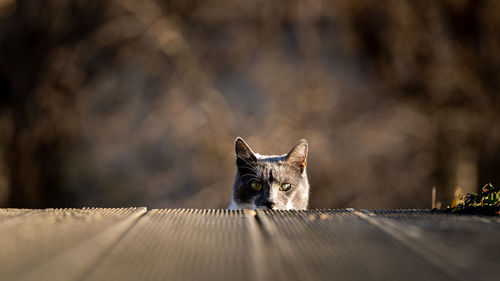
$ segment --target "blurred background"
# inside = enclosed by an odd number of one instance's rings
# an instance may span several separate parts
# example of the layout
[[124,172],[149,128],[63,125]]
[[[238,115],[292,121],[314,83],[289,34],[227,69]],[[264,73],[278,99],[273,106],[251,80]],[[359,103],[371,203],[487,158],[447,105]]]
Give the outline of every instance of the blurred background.
[[500,76],[500,0],[389,1],[310,1],[180,0],[169,1],[99,0],[50,0],[38,1],[0,0],[0,207],[30,207],[141,206],[165,208],[224,208],[228,205],[235,168],[234,138],[242,136],[255,151],[266,155],[287,153],[299,138],[309,141],[308,173],[312,189],[311,208],[431,208],[431,188],[437,187],[437,200],[449,205],[457,186],[464,191],[475,191],[486,183],[500,184]]

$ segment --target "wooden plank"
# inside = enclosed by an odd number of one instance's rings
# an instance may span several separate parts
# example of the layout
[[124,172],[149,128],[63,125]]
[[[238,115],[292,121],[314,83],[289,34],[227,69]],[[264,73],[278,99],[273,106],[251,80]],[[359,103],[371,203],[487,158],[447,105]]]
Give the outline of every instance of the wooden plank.
[[[500,228],[497,218],[439,215],[424,211],[368,211],[358,212],[353,210],[263,211],[196,210],[190,209],[146,211],[144,207],[125,209],[52,209],[27,212],[12,210],[0,211],[7,220],[0,220],[0,275],[2,280],[197,280],[434,280],[495,280],[493,270],[500,261],[498,240]],[[8,223],[8,219],[17,218],[16,223]]]
[[444,214],[438,214],[425,210],[361,210],[364,214],[368,215],[368,219],[385,231],[403,243],[420,252],[422,257],[436,264],[443,270],[454,273],[455,279],[470,280],[491,280],[498,279],[498,272],[491,270],[500,264],[500,220],[496,217]]
[[120,236],[125,231],[132,225],[136,218],[145,212],[145,208],[129,208],[127,209],[47,209],[26,218],[6,228],[0,229],[0,265],[0,275],[3,280],[75,280],[106,251]]
[[257,280],[258,273],[255,269],[255,260],[253,260],[252,249],[258,246],[252,238],[256,229],[252,229],[253,219],[248,212],[221,210],[186,210],[153,210],[147,213],[108,255],[102,259],[84,280],[230,280]]
[[20,216],[34,211],[39,211],[37,210],[29,209],[25,209],[7,208],[2,208],[4,209],[0,209],[0,223],[7,219],[8,219]]
[[302,280],[330,280],[334,279],[343,280],[449,280],[450,276],[427,261],[422,259],[410,249],[373,225],[360,218],[351,210],[313,210],[311,211],[260,211],[259,214],[275,243],[278,247],[274,250],[281,252],[281,259],[285,262],[287,270],[291,271]]
[[16,209],[9,208],[5,209],[0,209],[0,232],[2,228],[6,228],[12,225],[22,221],[26,219],[30,216],[40,212],[42,212],[42,210],[32,209]]

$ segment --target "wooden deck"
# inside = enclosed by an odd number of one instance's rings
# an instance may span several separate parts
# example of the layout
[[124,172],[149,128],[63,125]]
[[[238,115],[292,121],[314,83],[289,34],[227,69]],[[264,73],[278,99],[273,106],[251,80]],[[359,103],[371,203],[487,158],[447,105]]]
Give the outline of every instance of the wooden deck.
[[82,209],[52,209],[38,210],[16,209],[0,209],[0,280],[120,280],[378,280],[499,280],[498,269],[500,262],[500,219],[496,217],[462,216],[430,213],[424,210],[364,210],[256,211],[201,210],[183,209],[148,210],[143,208],[111,209],[86,208]]

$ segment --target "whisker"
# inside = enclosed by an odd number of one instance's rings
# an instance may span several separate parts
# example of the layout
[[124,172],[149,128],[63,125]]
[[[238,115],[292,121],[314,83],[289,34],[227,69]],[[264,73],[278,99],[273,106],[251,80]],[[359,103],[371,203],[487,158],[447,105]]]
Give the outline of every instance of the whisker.
[[[248,184],[252,181],[260,181],[261,179],[256,176],[252,174],[246,174],[239,177],[246,183],[244,184]],[[248,178],[246,181],[245,178]]]
[[[254,179],[250,178],[252,179],[250,179],[244,183],[247,185],[249,185],[249,183],[251,183]],[[258,181],[260,179],[256,179],[254,180]]]
[[245,159],[241,157],[240,158],[237,154],[237,158],[242,160],[243,161],[247,164],[249,169],[260,176],[261,176],[261,173],[258,169],[257,171],[257,167]]
[[246,184],[247,184],[251,181],[256,180],[254,181],[258,181],[260,180],[259,178],[252,175],[245,175],[240,177],[242,178],[240,179],[244,180],[245,177],[250,177],[247,181],[246,179]]

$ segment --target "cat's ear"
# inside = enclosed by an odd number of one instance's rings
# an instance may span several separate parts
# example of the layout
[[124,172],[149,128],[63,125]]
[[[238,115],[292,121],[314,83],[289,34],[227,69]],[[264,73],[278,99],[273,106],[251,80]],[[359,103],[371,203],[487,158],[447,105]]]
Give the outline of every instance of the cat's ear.
[[248,162],[250,160],[251,160],[255,161],[256,159],[255,155],[251,149],[242,138],[238,137],[237,137],[235,141],[235,149],[237,157],[237,164]]
[[290,164],[299,169],[299,170],[301,174],[304,170],[307,164],[307,160],[308,146],[307,141],[303,139],[300,139],[286,156],[285,161]]

